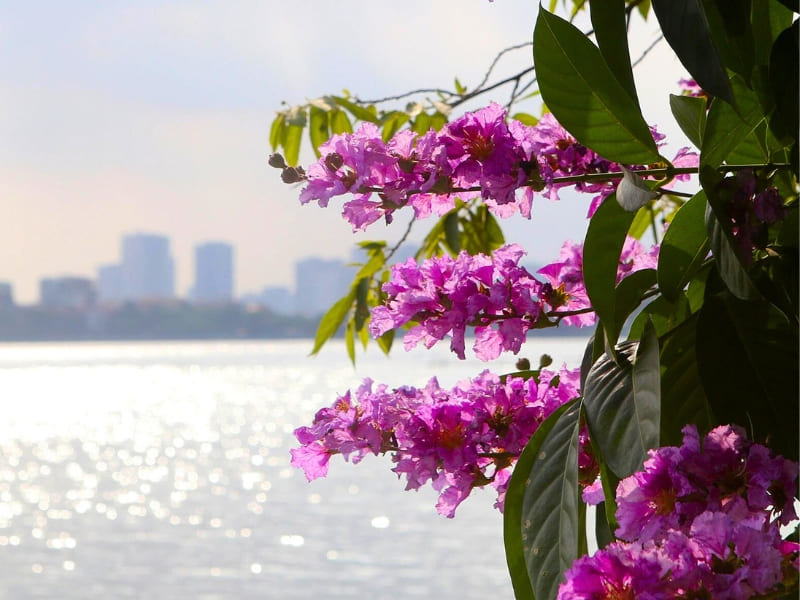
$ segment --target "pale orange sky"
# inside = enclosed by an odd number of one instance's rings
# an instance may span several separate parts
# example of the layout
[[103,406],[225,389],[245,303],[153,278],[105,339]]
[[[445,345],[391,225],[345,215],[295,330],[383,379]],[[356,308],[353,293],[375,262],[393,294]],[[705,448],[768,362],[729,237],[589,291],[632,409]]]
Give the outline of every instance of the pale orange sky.
[[[140,2],[34,0],[5,4],[0,14],[0,281],[12,282],[17,302],[36,302],[40,277],[62,275],[96,276],[97,266],[117,261],[121,235],[138,231],[169,235],[177,269],[177,291],[182,296],[193,282],[193,246],[207,240],[224,240],[236,246],[236,294],[259,290],[265,285],[292,285],[294,260],[311,255],[348,258],[355,238],[339,214],[341,202],[324,209],[298,205],[296,188],[285,187],[266,164],[268,127],[282,100],[294,103],[347,88],[362,97],[385,96],[417,87],[449,87],[455,75],[468,87],[477,84],[494,55],[506,46],[530,39],[537,7],[528,0],[453,0],[386,2],[344,0],[337,2]],[[537,200],[533,223],[511,223],[508,237],[524,242],[535,262],[556,258],[561,238],[582,236],[587,199],[556,205]],[[662,86],[683,76],[683,70],[663,52],[651,54],[636,73],[640,91],[658,87],[659,95],[645,105],[645,116],[669,134],[674,132]],[[528,50],[500,65],[500,74],[514,72],[532,61]],[[402,231],[377,224],[359,239],[397,238]],[[537,112],[535,100],[516,109]],[[653,34],[641,33],[641,48],[647,45]]]

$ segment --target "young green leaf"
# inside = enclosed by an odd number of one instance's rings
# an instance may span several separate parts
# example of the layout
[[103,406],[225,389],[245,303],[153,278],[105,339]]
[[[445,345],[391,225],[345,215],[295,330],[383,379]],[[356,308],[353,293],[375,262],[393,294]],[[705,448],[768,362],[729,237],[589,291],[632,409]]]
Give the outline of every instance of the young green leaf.
[[598,50],[581,31],[566,21],[544,10],[540,10],[534,33],[534,60],[539,86],[543,99],[560,123],[580,142],[610,160],[626,164],[647,164],[661,160],[651,133],[636,103],[617,80]]
[[326,341],[332,337],[336,332],[341,324],[347,316],[356,298],[356,291],[353,287],[350,292],[335,303],[326,313],[322,318],[317,329],[312,355],[318,353]]

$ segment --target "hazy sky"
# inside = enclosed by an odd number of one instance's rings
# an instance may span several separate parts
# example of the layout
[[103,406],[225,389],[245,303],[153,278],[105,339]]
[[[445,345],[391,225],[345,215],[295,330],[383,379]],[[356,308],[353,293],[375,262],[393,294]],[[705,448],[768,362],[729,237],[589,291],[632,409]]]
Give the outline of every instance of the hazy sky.
[[[138,231],[166,234],[171,238],[180,295],[193,284],[193,245],[208,240],[223,240],[236,245],[236,293],[293,283],[293,261],[308,255],[347,258],[355,238],[339,214],[341,202],[332,202],[328,209],[298,205],[296,189],[281,185],[277,172],[266,165],[268,127],[282,101],[292,104],[347,88],[361,97],[383,96],[418,87],[449,87],[455,75],[468,87],[475,85],[498,50],[530,39],[538,4],[530,0],[406,0],[402,2],[347,0],[145,2],[102,0],[0,2],[0,280],[13,282],[17,302],[34,302],[38,297],[38,281],[42,276],[77,275],[95,277],[98,265],[118,261],[121,235]],[[581,237],[587,198],[554,205],[539,199],[534,206],[534,223],[510,224],[509,237],[525,242],[534,261],[553,259],[564,236]],[[684,75],[680,67],[663,51],[650,54],[636,74],[640,92],[659,85],[659,95],[645,105],[645,117],[673,135],[663,85]],[[531,62],[529,49],[501,65],[499,73],[511,73]],[[397,238],[401,232],[376,223],[367,233],[366,239]],[[642,33],[639,48],[646,46],[653,34]],[[517,107],[536,113],[536,103]]]

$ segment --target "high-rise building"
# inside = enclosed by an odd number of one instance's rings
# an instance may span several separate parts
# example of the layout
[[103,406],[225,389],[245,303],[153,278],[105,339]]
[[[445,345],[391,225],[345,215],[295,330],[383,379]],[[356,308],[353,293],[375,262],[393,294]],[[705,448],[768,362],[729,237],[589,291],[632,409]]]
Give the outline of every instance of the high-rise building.
[[327,260],[319,258],[309,258],[297,262],[295,266],[296,291],[295,302],[295,312],[303,315],[314,316],[325,312],[332,304],[346,293],[355,274],[354,270],[350,268],[341,260]]
[[107,264],[99,267],[97,273],[97,287],[98,299],[101,303],[121,301],[125,299],[125,293],[123,283],[122,266],[119,264]]
[[229,244],[221,242],[209,242],[196,246],[195,251],[195,281],[191,296],[194,300],[202,302],[226,302],[233,299],[233,247]]
[[89,308],[94,305],[96,294],[93,281],[87,278],[79,277],[53,277],[40,280],[40,302],[42,306],[57,308],[84,309]]
[[169,238],[159,235],[138,233],[124,236],[122,242],[121,279],[121,286],[123,299],[130,300],[143,300],[166,299],[174,297],[174,265],[170,250]]
[[13,291],[13,287],[11,283],[7,282],[0,282],[0,308],[6,308],[14,306]]

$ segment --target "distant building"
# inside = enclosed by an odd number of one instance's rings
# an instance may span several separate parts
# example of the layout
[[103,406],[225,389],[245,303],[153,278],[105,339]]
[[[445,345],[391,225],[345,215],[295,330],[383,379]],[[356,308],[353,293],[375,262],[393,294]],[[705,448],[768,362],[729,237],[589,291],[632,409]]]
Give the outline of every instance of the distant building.
[[100,303],[117,302],[125,299],[125,292],[123,284],[123,275],[122,266],[118,264],[111,264],[98,267],[97,286],[98,299]]
[[350,268],[341,260],[328,260],[317,258],[309,258],[295,263],[296,290],[294,308],[292,312],[307,316],[313,316],[325,312],[332,304],[346,293],[355,274],[354,270]]
[[296,312],[294,307],[295,301],[295,297],[287,287],[275,286],[269,286],[264,288],[261,293],[248,296],[246,300],[266,307],[274,312],[284,314],[292,314]]
[[5,282],[0,282],[0,308],[9,308],[14,306],[13,293],[13,288],[11,283]]
[[87,278],[79,277],[53,277],[40,280],[40,305],[55,308],[86,309],[91,307],[95,304],[96,292],[93,281]]
[[200,302],[222,302],[231,301],[233,297],[233,248],[230,244],[219,242],[210,242],[196,246],[195,251],[195,283],[191,294],[193,299]]
[[123,298],[127,300],[142,300],[165,299],[174,297],[174,264],[170,251],[169,238],[159,235],[138,233],[124,236],[122,242],[122,253],[121,270]]

